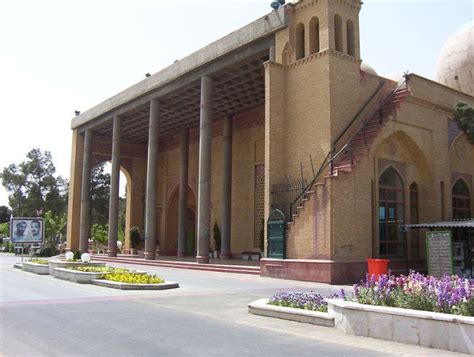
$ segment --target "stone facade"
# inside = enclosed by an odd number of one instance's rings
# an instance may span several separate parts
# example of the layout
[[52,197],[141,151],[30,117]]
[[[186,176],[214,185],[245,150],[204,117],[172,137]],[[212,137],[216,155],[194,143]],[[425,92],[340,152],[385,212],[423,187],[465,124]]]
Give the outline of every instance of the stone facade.
[[[294,217],[287,217],[290,222],[287,233],[287,260],[262,259],[262,275],[337,283],[353,281],[365,274],[365,259],[380,256],[379,209],[379,179],[388,168],[393,168],[402,180],[403,223],[410,223],[410,186],[416,183],[418,219],[421,223],[452,218],[452,186],[460,178],[468,185],[472,212],[474,208],[474,148],[451,122],[456,101],[461,100],[474,105],[474,99],[470,96],[414,74],[407,76],[403,100],[396,100],[397,106],[381,101],[398,83],[360,70],[359,14],[361,3],[355,0],[304,0],[279,10],[283,23],[271,35],[270,56],[262,56],[262,76],[254,78],[255,86],[264,88],[262,103],[243,107],[233,113],[232,159],[231,250],[235,258],[245,251],[258,250],[259,217],[268,218],[273,208],[273,189],[275,185],[302,176],[309,182],[336,144],[347,143],[359,133],[359,126],[377,114],[374,108],[380,107],[380,125],[373,126],[364,147],[357,149],[357,159],[348,165],[337,165],[333,171],[326,167],[306,195]],[[180,158],[180,131],[174,130],[160,136],[158,155],[156,211],[157,239],[160,254],[173,255],[177,253]],[[134,225],[144,230],[147,158],[147,143],[129,142],[125,138],[122,142],[121,166],[127,177],[126,231]],[[94,120],[106,120],[106,114],[90,119],[92,114],[78,119],[74,126],[68,223],[68,246],[72,249],[78,248],[81,174],[83,143],[83,127],[88,124],[94,132]],[[213,117],[212,136],[210,227],[221,224],[222,176],[222,115]],[[189,159],[187,200],[189,232],[198,220],[199,154],[199,128],[195,121],[189,128]],[[392,259],[392,269],[422,268],[425,257],[423,239],[418,240],[409,232],[406,243],[406,255],[403,260]],[[96,135],[92,151],[92,164],[111,159],[111,137]],[[264,164],[264,212],[256,212],[260,206],[256,201],[256,178]],[[129,95],[123,105],[134,109],[133,100]],[[179,88],[181,76],[173,79],[175,88]],[[91,114],[105,108],[104,102]],[[224,90],[222,82],[214,93]],[[241,70],[240,61],[232,66]],[[191,90],[183,90],[183,95],[189,95]]]

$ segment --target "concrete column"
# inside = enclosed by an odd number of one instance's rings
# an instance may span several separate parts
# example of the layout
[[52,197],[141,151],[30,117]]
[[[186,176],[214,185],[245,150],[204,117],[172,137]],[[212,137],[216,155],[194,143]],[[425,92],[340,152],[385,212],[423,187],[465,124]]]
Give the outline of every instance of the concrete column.
[[223,161],[222,208],[221,251],[221,257],[224,259],[231,259],[231,202],[232,180],[232,117],[228,115],[224,117],[223,126],[223,136],[222,141],[223,157]]
[[269,60],[271,63],[275,63],[276,61],[276,49],[274,45],[272,46],[270,46],[269,53]]
[[81,195],[82,183],[81,181],[82,175],[84,144],[84,136],[80,134],[76,128],[72,133],[71,169],[69,178],[68,201],[67,231],[66,235],[67,239],[67,249],[74,251],[79,249],[80,235],[80,227]]
[[88,252],[88,242],[90,231],[90,163],[92,147],[92,133],[89,129],[84,132],[84,144],[83,155],[82,176],[81,200],[80,217],[80,236],[79,249],[83,252]]
[[208,77],[201,77],[201,84],[200,124],[199,153],[199,168],[198,191],[198,228],[198,246],[196,259],[198,263],[209,263],[209,257],[210,221],[210,205],[211,165],[211,153],[212,131],[212,80]]
[[154,260],[156,256],[156,206],[157,184],[157,170],[158,156],[159,134],[159,103],[157,99],[153,99],[150,104],[149,129],[148,147],[147,166],[146,200],[145,215],[145,259],[150,260]]
[[187,198],[188,176],[188,166],[189,144],[189,132],[187,128],[183,128],[181,132],[180,165],[179,197],[178,229],[178,257],[184,257],[186,254],[186,241],[187,231],[186,227],[187,215]]
[[121,144],[121,122],[120,117],[116,116],[113,120],[112,158],[111,178],[110,191],[108,233],[108,257],[116,257],[117,255],[118,223],[119,201],[119,186],[120,170],[121,152],[120,148]]

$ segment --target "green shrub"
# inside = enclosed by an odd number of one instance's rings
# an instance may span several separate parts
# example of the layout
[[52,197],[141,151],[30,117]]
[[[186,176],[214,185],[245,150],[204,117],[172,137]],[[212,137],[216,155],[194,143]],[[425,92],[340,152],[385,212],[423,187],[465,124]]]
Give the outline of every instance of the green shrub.
[[43,247],[36,255],[40,257],[50,257],[59,254],[59,251],[54,247]]
[[73,261],[79,261],[81,260],[81,256],[82,254],[80,250],[76,250],[75,252],[74,250]]
[[139,228],[137,227],[132,227],[129,232],[130,242],[131,248],[136,249],[138,249],[140,242],[141,237],[140,235]]
[[93,224],[91,228],[91,236],[94,241],[101,244],[107,245],[108,241],[108,229],[107,225]]

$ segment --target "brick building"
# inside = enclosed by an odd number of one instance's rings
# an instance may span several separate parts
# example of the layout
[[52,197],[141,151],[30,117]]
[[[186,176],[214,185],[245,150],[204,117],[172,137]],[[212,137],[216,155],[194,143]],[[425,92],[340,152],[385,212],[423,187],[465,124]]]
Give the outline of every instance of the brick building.
[[474,105],[473,93],[455,89],[414,74],[407,75],[397,81],[379,76],[360,59],[359,24],[360,0],[303,0],[296,3],[287,4],[136,84],[74,118],[67,236],[69,249],[86,249],[89,232],[88,212],[90,204],[88,179],[92,166],[104,161],[112,161],[109,255],[116,255],[119,169],[127,176],[126,230],[136,226],[143,232],[145,259],[155,259],[158,250],[161,255],[195,256],[198,263],[206,264],[214,247],[213,230],[215,222],[221,229],[221,259],[240,257],[243,252],[264,250],[264,257],[268,252],[266,221],[274,209],[280,209],[287,219],[285,259],[261,259],[261,275],[336,283],[355,280],[365,273],[367,257],[385,257],[391,259],[393,269],[423,268],[425,256],[422,236],[418,232],[401,233],[399,224],[451,219],[462,208],[465,215],[471,215],[473,208],[474,147],[451,119],[458,99]]

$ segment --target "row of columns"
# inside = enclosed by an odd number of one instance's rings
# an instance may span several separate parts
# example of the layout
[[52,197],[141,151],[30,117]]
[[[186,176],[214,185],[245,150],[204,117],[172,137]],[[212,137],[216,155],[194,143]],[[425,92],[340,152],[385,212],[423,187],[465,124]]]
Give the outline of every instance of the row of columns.
[[[196,259],[198,263],[209,263],[209,245],[211,224],[210,220],[211,182],[212,108],[212,80],[208,77],[202,77],[201,84],[198,190],[197,235],[198,239]],[[159,140],[159,102],[156,98],[150,102],[147,168],[145,213],[145,259],[156,259],[156,221],[157,171]],[[230,238],[231,234],[231,192],[232,170],[232,117],[228,115],[224,117],[223,136],[223,177],[222,210],[221,255],[224,258],[231,258]],[[109,216],[108,249],[108,256],[117,256],[118,220],[119,192],[119,181],[121,154],[120,150],[121,142],[121,118],[117,115],[113,120],[112,163]],[[181,153],[179,189],[178,245],[177,254],[179,258],[186,255],[186,243],[187,197],[189,157],[189,132],[187,128],[181,130]],[[90,166],[92,146],[92,135],[91,130],[87,129],[84,134],[84,143],[81,198],[80,225],[80,251],[87,251],[90,226],[89,214],[90,210]]]

